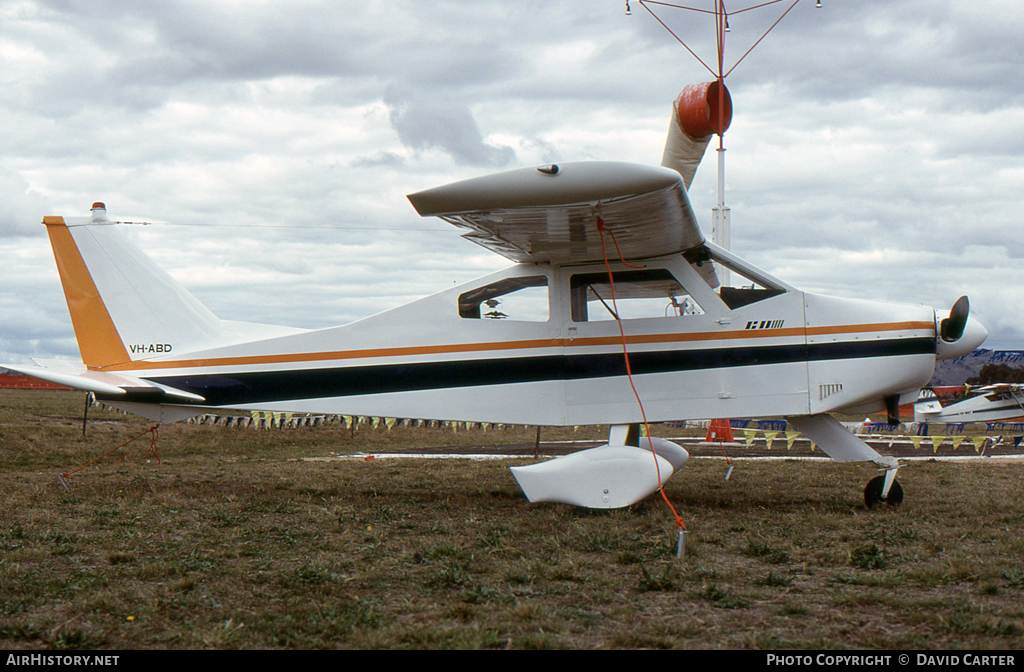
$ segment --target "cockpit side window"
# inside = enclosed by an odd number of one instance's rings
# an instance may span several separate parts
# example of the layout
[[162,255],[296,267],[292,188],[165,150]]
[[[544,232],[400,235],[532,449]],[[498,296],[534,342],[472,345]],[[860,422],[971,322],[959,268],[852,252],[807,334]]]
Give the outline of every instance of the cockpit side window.
[[546,276],[511,277],[471,290],[460,295],[458,301],[459,314],[462,318],[544,322],[549,319],[548,280]]
[[633,271],[618,271],[613,273],[615,300],[613,304],[612,289],[608,274],[604,272],[573,274],[570,279],[571,314],[573,322],[582,322],[620,319],[631,319],[677,317],[704,314],[704,310],[667,269],[644,269]]

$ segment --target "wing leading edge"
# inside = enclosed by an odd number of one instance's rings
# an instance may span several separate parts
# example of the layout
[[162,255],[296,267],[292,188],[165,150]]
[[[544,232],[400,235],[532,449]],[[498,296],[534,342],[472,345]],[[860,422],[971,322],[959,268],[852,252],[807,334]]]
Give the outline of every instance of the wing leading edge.
[[574,162],[520,169],[473,178],[407,196],[421,216],[436,216],[469,231],[462,236],[516,262],[565,264],[600,261],[602,257],[600,236],[595,222],[598,215],[614,235],[624,258],[635,259],[677,253],[701,246],[705,242],[678,172],[666,168],[618,162]]

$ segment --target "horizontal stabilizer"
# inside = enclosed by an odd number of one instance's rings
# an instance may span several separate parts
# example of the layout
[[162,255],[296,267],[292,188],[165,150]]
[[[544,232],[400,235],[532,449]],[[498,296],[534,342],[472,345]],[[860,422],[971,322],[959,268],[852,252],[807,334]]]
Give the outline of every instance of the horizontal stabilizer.
[[57,370],[48,368],[19,366],[5,364],[4,368],[45,381],[80,390],[116,397],[127,395],[153,395],[158,402],[162,396],[168,400],[200,402],[206,401],[201,396],[166,386],[123,374],[92,371],[86,370],[84,366],[78,371],[67,369]]

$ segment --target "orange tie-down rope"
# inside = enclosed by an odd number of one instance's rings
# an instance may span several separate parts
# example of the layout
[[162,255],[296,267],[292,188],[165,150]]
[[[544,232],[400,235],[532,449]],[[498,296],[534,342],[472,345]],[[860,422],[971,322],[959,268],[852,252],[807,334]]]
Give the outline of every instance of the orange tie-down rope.
[[117,450],[133,442],[148,433],[151,433],[150,452],[154,453],[159,463],[160,459],[156,444],[157,443],[159,423],[130,439],[91,461],[70,472],[63,472],[58,474],[58,480],[65,489],[70,489],[66,479],[70,476],[103,459]]
[[601,242],[603,260],[609,277],[612,305],[614,316],[619,328],[628,380],[639,407],[647,436],[651,453],[654,458],[659,490],[664,501],[674,515],[677,526],[680,531],[680,551],[678,555],[682,555],[683,541],[686,529],[683,520],[669,500],[663,488],[657,457],[651,438],[651,433],[642,402],[633,380],[625,335],[621,319],[619,316],[616,301],[614,280],[606,250],[604,236],[606,231],[611,237],[622,264],[631,268],[642,268],[642,266],[631,265],[624,260],[613,232],[605,227],[603,220],[599,215],[596,220]]

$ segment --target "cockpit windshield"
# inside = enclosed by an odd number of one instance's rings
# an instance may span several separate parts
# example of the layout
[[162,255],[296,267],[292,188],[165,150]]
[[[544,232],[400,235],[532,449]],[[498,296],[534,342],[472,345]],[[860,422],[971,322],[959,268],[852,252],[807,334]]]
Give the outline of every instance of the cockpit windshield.
[[731,310],[791,291],[792,287],[759,270],[723,249],[712,245],[705,245],[685,253],[685,258]]

